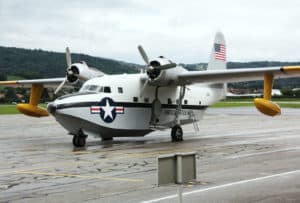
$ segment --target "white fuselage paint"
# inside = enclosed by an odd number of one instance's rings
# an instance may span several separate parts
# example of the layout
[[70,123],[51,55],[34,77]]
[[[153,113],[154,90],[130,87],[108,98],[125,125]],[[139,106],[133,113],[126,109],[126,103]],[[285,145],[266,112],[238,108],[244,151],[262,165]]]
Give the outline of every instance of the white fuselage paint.
[[[105,138],[119,136],[143,136],[156,128],[166,127],[167,128],[172,127],[174,123],[176,108],[176,101],[179,97],[180,87],[176,86],[159,87],[158,92],[158,98],[162,106],[161,113],[157,120],[159,120],[154,126],[150,123],[152,112],[152,101],[156,98],[155,94],[156,90],[156,86],[148,86],[143,90],[144,81],[140,78],[145,78],[145,74],[139,74],[106,75],[88,80],[81,89],[88,85],[93,85],[111,88],[111,93],[98,92],[87,94],[83,90],[76,94],[64,96],[52,102],[57,108],[55,115],[57,121],[73,135],[80,129],[95,136],[100,136]],[[185,95],[182,103],[183,107],[179,118],[181,124],[187,124],[200,120],[206,108],[224,97],[224,90],[223,86],[203,85],[187,85]],[[106,111],[101,117],[99,110],[97,112],[97,106]],[[113,121],[107,122],[102,118],[109,118],[114,117]],[[113,100],[113,104],[108,103],[104,98],[109,98]],[[113,116],[111,110],[116,107],[119,109],[115,111],[115,116]],[[122,94],[118,91],[122,87]],[[101,100],[103,105],[98,105]],[[139,101],[134,101],[135,97]],[[95,107],[92,112],[92,106]]]

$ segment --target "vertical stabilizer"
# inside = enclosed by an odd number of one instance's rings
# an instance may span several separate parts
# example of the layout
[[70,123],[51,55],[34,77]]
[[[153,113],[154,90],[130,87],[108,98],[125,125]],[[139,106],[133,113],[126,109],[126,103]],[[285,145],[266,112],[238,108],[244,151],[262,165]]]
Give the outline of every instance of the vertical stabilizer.
[[224,36],[221,32],[217,32],[215,36],[215,38],[212,50],[210,57],[210,60],[208,64],[207,70],[221,70],[226,69],[226,46]]

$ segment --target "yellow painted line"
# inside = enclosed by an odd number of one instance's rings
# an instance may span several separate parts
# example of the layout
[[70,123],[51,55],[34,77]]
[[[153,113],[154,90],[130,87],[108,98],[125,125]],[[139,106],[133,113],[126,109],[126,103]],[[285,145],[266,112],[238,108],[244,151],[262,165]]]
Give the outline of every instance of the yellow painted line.
[[142,182],[145,180],[141,179],[137,179],[123,178],[107,177],[95,176],[81,175],[77,174],[59,173],[52,173],[46,172],[28,171],[16,171],[13,173],[20,174],[38,175],[52,176],[57,177],[73,177],[87,179],[94,179],[111,180],[121,181],[130,182]]
[[[47,166],[43,167],[34,168],[28,169],[30,168],[22,170],[18,170],[19,172],[26,171],[31,171],[38,170],[47,169],[50,167],[45,167]],[[0,175],[12,174],[16,173],[15,169],[16,171],[15,167],[14,170],[8,170],[0,172]]]
[[284,72],[293,73],[300,73],[300,66],[284,66],[283,68]]

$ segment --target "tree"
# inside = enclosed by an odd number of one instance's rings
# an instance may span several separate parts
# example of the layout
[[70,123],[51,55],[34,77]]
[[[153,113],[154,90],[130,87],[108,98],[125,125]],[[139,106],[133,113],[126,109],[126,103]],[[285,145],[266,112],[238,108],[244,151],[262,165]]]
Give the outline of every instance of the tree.
[[17,98],[16,93],[14,88],[10,87],[6,87],[5,90],[5,101],[8,102],[16,102],[17,100]]
[[8,79],[7,78],[5,75],[1,74],[0,75],[0,81],[4,81]]

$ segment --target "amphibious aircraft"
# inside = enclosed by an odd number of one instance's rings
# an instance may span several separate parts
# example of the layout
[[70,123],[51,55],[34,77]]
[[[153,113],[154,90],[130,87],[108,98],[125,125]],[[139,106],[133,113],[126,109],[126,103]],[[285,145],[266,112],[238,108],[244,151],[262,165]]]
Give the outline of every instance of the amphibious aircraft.
[[[192,123],[197,131],[197,123],[202,117],[207,108],[225,97],[226,83],[256,80],[264,80],[264,98],[257,98],[253,101],[257,109],[264,114],[271,116],[279,115],[281,111],[279,106],[271,101],[271,92],[274,78],[295,77],[300,76],[300,66],[291,66],[260,68],[247,68],[230,70],[226,69],[226,46],[223,34],[217,31],[213,45],[207,70],[203,71],[188,71],[181,66],[162,56],[150,60],[141,45],[137,47],[146,64],[145,71],[137,74],[130,74],[108,75],[90,67],[85,63],[72,63],[69,48],[66,49],[66,56],[67,64],[66,77],[45,79],[9,81],[1,81],[0,85],[12,86],[31,87],[31,93],[29,103],[25,104],[17,104],[18,110],[27,116],[40,117],[52,115],[73,137],[73,144],[77,147],[85,146],[87,135],[99,136],[104,140],[109,140],[115,137],[144,136],[152,131],[171,128],[171,141],[183,141],[182,125]],[[47,110],[38,106],[43,89],[57,87],[55,94],[66,84],[75,84],[78,80],[85,81],[78,92],[60,97],[48,104]]]

